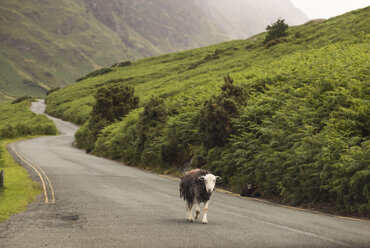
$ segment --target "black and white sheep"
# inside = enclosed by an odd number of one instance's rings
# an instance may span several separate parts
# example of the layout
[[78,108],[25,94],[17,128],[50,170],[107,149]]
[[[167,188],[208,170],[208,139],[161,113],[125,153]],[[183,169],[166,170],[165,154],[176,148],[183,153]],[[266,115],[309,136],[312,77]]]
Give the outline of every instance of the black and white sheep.
[[184,200],[186,200],[186,208],[187,212],[186,215],[186,219],[192,222],[194,221],[192,210],[194,204],[195,204],[196,212],[195,219],[198,219],[200,212],[200,203],[204,201],[204,209],[202,223],[207,225],[207,215],[209,202],[213,192],[215,188],[216,180],[221,177],[215,176],[208,171],[199,169],[195,169],[186,173],[184,177],[181,178],[180,185],[180,197],[183,197]]
[[241,196],[248,197],[261,197],[261,194],[259,190],[260,186],[253,183],[247,183],[244,188],[241,194]]

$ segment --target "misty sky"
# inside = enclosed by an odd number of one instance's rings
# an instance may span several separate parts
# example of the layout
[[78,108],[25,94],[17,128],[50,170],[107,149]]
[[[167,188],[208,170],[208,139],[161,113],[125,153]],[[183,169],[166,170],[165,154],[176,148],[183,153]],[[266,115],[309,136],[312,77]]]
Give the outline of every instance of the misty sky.
[[370,4],[370,0],[291,0],[295,6],[302,10],[310,19],[328,18],[342,14],[349,11],[369,6]]

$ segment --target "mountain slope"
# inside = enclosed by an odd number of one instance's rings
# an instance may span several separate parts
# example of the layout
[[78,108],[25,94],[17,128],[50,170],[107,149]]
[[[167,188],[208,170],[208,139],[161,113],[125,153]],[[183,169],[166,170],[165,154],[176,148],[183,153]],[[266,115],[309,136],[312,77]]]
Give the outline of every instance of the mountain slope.
[[[290,1],[284,1],[280,8],[270,8],[270,0],[264,0],[260,1],[248,0],[248,4],[241,5],[239,0],[235,0],[235,5],[229,4],[230,0],[219,0],[213,3],[208,0],[155,0],[148,1],[138,0],[65,0],[58,1],[44,0],[23,1],[19,0],[5,0],[0,3],[0,98],[4,100],[4,96],[18,96],[26,94],[37,96],[43,96],[48,89],[73,83],[74,79],[83,75],[89,71],[113,64],[118,61],[130,60],[207,45],[236,38],[244,38],[261,31],[270,23],[279,17],[283,17],[295,24],[302,23],[308,19],[298,10],[292,8]],[[227,13],[222,10],[226,2],[229,7]]]
[[[283,202],[298,205],[326,207],[336,212],[369,216],[370,212],[369,178],[370,164],[370,103],[369,72],[370,30],[368,24],[370,16],[370,6],[326,21],[314,21],[289,29],[289,35],[269,48],[263,43],[266,33],[257,35],[247,40],[233,41],[197,49],[138,60],[123,68],[113,68],[112,72],[100,76],[92,77],[57,91],[47,97],[47,111],[51,114],[83,125],[75,137],[80,147],[89,148],[94,154],[124,161],[129,164],[164,171],[178,171],[193,167],[200,167],[209,169],[223,178],[223,182],[239,193],[246,182],[253,182],[259,185],[261,193],[267,198],[279,199]],[[99,134],[89,139],[93,130],[89,120],[95,101],[94,95],[100,90],[113,88],[117,86],[132,86],[140,100],[140,107],[121,119],[105,123]],[[208,135],[202,128],[200,120],[209,119],[211,109],[215,110],[215,121],[210,120],[209,125],[220,125],[228,118],[217,99],[230,93],[221,93],[222,79],[228,74],[233,78],[236,85],[243,88],[247,99],[246,106],[241,106],[225,129],[230,133],[222,143],[215,146],[205,145]],[[226,99],[224,103],[232,109],[234,100]],[[155,116],[164,116],[159,122]]]
[[73,80],[84,71],[96,68],[113,60],[120,60],[122,53],[117,55],[116,51],[126,51],[127,57],[135,58],[134,53],[125,47],[117,36],[111,31],[85,11],[87,9],[73,1],[3,1],[0,6],[1,22],[0,42],[1,50],[0,56],[2,65],[1,70],[0,90],[6,94],[13,96],[18,96],[26,93],[40,96],[50,87],[62,86]]

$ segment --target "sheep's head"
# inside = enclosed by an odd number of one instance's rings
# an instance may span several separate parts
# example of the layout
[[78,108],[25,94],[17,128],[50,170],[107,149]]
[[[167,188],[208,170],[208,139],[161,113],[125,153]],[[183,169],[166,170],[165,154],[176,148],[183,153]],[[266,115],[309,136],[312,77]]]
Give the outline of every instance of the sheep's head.
[[247,189],[252,189],[253,188],[253,184],[252,183],[248,183],[247,185]]
[[218,176],[214,176],[213,174],[208,174],[204,176],[201,176],[197,179],[204,181],[206,188],[207,193],[212,193],[214,191],[216,183],[216,180],[222,179]]

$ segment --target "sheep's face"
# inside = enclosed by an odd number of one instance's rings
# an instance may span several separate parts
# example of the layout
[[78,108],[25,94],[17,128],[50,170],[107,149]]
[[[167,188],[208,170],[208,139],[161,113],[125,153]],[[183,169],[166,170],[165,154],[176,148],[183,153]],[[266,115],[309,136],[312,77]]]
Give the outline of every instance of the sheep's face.
[[212,174],[207,174],[207,175],[199,177],[199,181],[200,180],[204,181],[206,187],[207,193],[212,193],[214,191],[216,183],[216,180],[221,179],[219,176],[215,176]]

